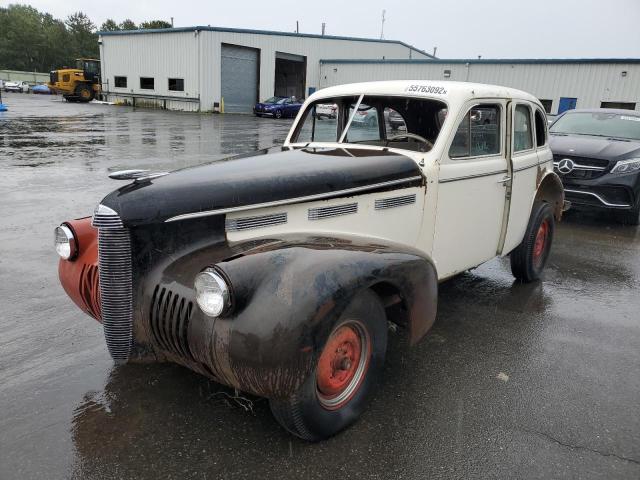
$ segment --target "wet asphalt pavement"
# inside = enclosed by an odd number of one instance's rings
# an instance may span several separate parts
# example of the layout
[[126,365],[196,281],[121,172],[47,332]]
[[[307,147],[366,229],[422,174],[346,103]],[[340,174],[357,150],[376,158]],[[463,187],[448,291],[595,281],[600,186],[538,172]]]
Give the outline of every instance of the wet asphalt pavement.
[[270,478],[286,479],[315,478],[515,478],[640,479],[640,229],[612,224],[606,216],[572,213],[559,227],[543,282],[526,285],[515,284],[505,260],[495,260],[441,285],[438,319],[430,334],[415,348],[405,349],[399,334],[391,340],[384,380],[369,409],[353,427],[324,443],[308,444],[286,434],[271,417],[266,401],[250,398],[253,403],[230,400],[232,392],[185,369],[170,365],[131,365],[115,368],[107,352],[100,325],[80,312],[65,295],[57,280],[57,257],[52,246],[52,229],[63,220],[90,214],[98,200],[121,183],[107,179],[108,172],[128,168],[174,169],[283,142],[291,121],[142,110],[111,106],[65,104],[60,98],[4,94],[9,110],[0,117],[0,479],[117,478],[157,479]]

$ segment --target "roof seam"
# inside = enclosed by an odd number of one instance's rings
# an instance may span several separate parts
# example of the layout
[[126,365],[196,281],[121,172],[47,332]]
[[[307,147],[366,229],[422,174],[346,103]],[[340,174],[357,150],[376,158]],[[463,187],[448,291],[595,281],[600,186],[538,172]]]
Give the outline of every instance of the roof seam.
[[629,64],[640,63],[640,58],[577,58],[555,59],[453,59],[431,58],[429,59],[320,59],[320,63],[325,64],[331,63],[338,64],[364,64],[368,63],[379,64],[479,64],[550,64],[573,63],[612,63]]
[[285,36],[289,36],[305,38],[313,38],[335,40],[358,41],[396,44],[401,45],[411,50],[426,56],[434,60],[436,57],[418,48],[399,40],[376,39],[356,37],[324,35],[316,34],[259,30],[220,27],[202,26],[194,26],[192,27],[180,27],[161,29],[126,30],[110,31],[100,31],[96,33],[102,36],[129,35],[160,33],[173,33],[203,31],[234,33],[242,33],[264,35]]

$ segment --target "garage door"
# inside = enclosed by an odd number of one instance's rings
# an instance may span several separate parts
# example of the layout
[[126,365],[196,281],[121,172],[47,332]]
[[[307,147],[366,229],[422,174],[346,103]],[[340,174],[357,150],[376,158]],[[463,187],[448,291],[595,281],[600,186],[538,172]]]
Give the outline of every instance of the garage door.
[[222,44],[221,73],[221,83],[225,112],[230,113],[250,113],[257,100],[258,86],[259,50],[235,45]]

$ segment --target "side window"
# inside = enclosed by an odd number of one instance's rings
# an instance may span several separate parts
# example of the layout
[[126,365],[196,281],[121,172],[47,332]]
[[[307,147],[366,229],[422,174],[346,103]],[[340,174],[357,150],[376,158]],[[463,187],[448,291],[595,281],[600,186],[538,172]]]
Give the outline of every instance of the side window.
[[533,142],[531,120],[531,113],[529,107],[525,105],[517,105],[514,111],[513,126],[514,131],[513,136],[513,140],[514,152],[528,150],[533,148]]
[[547,139],[546,126],[547,123],[544,116],[540,110],[536,108],[535,113],[535,120],[536,142],[536,146],[539,147],[543,146],[547,143]]
[[449,153],[450,158],[461,158],[501,154],[500,105],[476,105],[469,110],[461,122],[454,137]]
[[338,121],[337,106],[333,116],[323,117],[321,112],[324,105],[314,105],[306,110],[306,115],[297,137],[294,141],[299,143],[312,142],[337,142],[337,129]]

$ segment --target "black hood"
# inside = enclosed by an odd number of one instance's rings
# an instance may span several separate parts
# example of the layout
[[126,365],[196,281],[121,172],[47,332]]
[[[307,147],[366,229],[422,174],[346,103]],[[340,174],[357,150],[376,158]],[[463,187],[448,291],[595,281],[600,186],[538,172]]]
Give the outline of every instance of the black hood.
[[415,161],[406,156],[386,151],[355,149],[279,149],[263,150],[251,154],[176,171],[165,176],[124,186],[105,197],[101,203],[115,210],[120,216],[125,225],[132,226],[163,222],[179,215],[240,207],[315,195],[332,195],[339,196],[341,191],[368,186],[377,189],[386,189],[421,184],[420,171]]
[[585,135],[561,134],[552,134],[550,137],[550,146],[554,155],[563,155],[607,160],[613,162],[629,158],[640,157],[640,141],[630,140],[620,140],[613,138]]

